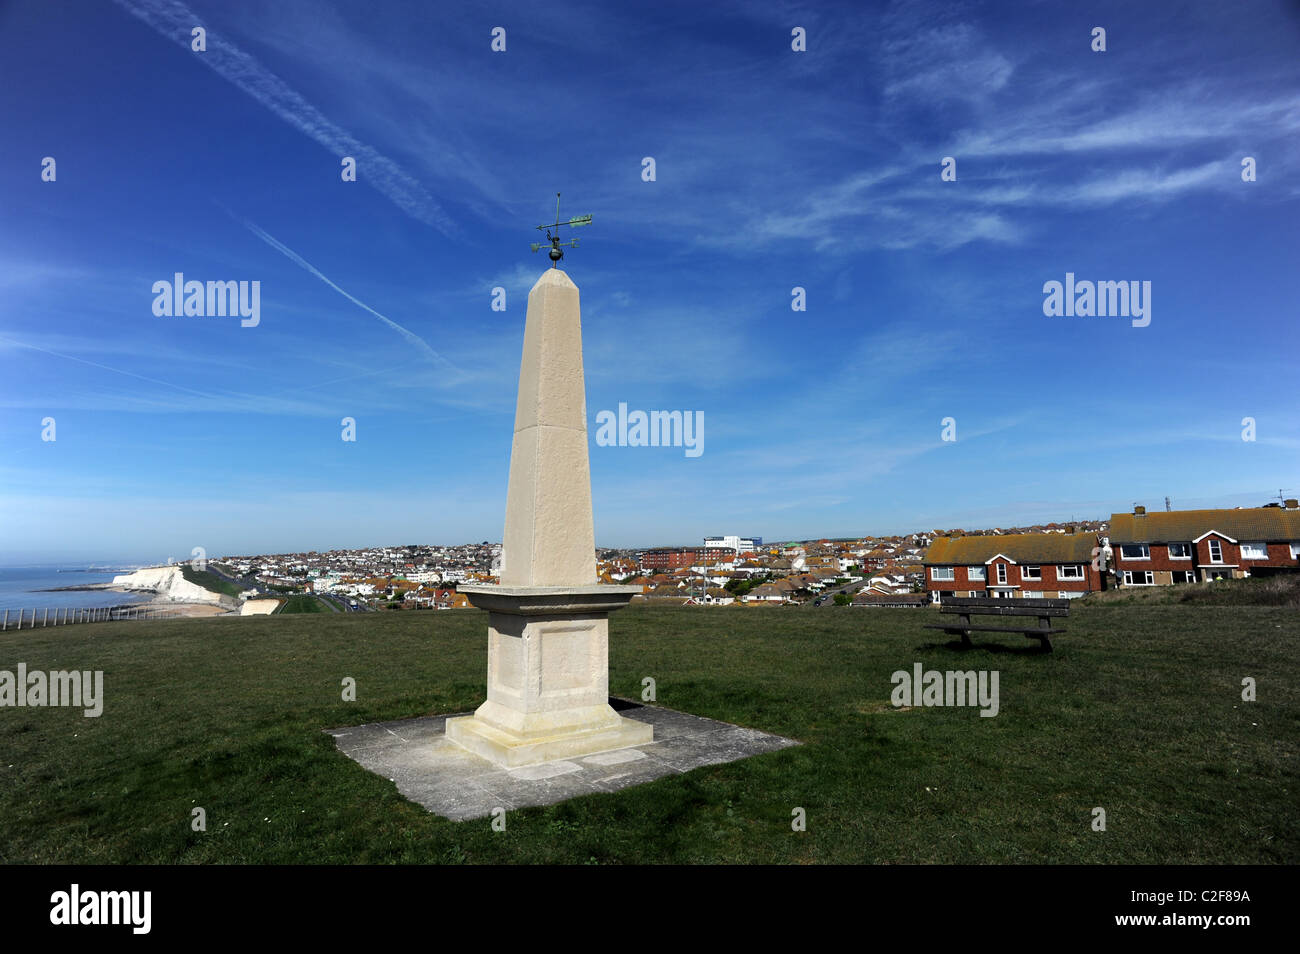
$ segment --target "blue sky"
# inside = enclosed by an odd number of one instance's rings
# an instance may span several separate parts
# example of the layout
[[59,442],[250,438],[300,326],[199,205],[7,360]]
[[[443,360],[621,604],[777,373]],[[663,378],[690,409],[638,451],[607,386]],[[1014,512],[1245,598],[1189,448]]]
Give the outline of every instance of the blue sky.
[[[731,532],[783,539],[1103,516],[1132,506],[1252,506],[1300,485],[1297,371],[1300,223],[1300,13],[1288,3],[776,5],[772,3],[489,4],[0,0],[0,556],[0,563],[182,558],[201,545],[211,554],[500,539],[527,290],[548,263],[527,249],[563,191],[565,213],[595,216],[564,265],[581,290],[595,527],[600,545],[654,545]],[[260,281],[261,320],[154,316],[152,285],[179,272],[192,279]],[[704,449],[596,446],[595,414],[618,407],[704,412]],[[1085,280],[1151,281],[1151,319],[1044,316],[1044,284],[1070,272]],[[358,158],[358,182],[340,181],[341,156]],[[207,29],[207,52],[190,49],[193,25]],[[943,157],[956,158],[957,181],[940,181]],[[341,441],[342,417],[356,419],[356,442]],[[793,287],[806,288],[807,311],[791,311]],[[806,29],[807,52],[791,50],[792,28]],[[1241,181],[1244,156],[1257,160],[1257,181]],[[941,441],[942,418],[955,418],[957,441]],[[1093,27],[1106,28],[1106,52],[1091,50]],[[493,287],[506,288],[507,310],[491,310]],[[40,179],[45,156],[57,160],[55,182]],[[506,51],[490,49],[495,26],[506,28]],[[42,441],[42,418],[56,419],[56,441]],[[1255,418],[1256,440],[1242,441],[1242,418]]]

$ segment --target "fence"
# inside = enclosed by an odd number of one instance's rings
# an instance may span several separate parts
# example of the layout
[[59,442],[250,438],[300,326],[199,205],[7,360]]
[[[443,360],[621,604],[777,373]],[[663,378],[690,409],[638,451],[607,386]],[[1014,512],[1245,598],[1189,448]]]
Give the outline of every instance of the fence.
[[16,619],[12,617],[13,610],[5,609],[0,620],[0,632],[12,629],[35,628],[38,624],[42,627],[106,621],[173,618],[177,613],[164,608],[135,605],[125,605],[112,607],[86,608],[59,607],[29,610],[18,609]]

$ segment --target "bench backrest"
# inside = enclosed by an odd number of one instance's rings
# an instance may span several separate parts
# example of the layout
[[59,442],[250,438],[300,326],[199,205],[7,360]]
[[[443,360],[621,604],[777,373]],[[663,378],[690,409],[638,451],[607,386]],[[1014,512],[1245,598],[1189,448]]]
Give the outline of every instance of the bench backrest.
[[955,613],[979,615],[1024,616],[1047,617],[1068,616],[1070,600],[1065,599],[996,598],[986,597],[975,598],[954,598],[945,600],[940,604],[942,613]]

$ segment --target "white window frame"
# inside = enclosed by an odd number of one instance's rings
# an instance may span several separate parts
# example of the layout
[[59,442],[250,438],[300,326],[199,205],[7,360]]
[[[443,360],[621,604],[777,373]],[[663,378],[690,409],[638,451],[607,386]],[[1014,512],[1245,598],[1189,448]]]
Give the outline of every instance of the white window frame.
[[996,565],[997,567],[997,583],[1000,585],[1004,585],[1008,582],[1007,564],[1003,563],[1000,563]]
[[1209,558],[1211,564],[1223,564],[1223,559],[1222,542],[1216,538],[1211,537],[1208,541]]
[[972,582],[977,581],[986,582],[987,579],[986,568],[982,566],[967,566],[968,581]]
[[[955,582],[955,567],[940,567],[936,566],[931,568],[931,578],[932,582]],[[941,573],[948,574],[941,577]]]
[[[1267,542],[1243,542],[1239,545],[1241,549],[1240,556],[1241,560],[1251,559],[1252,560],[1268,560],[1268,551]],[[1258,548],[1262,550],[1262,555],[1258,556],[1247,554],[1247,548]]]
[[[1134,586],[1154,585],[1153,574],[1151,570],[1123,570],[1124,584]],[[1134,580],[1134,576],[1139,573],[1144,575],[1144,581],[1139,583]]]
[[1083,581],[1085,577],[1084,569],[1082,565],[1059,565],[1057,569],[1057,577],[1058,581]]
[[[1119,549],[1120,551],[1120,558],[1127,561],[1148,560],[1150,559],[1150,548],[1148,544],[1121,544]],[[1124,551],[1131,547],[1140,547],[1142,551],[1143,555],[1139,556],[1130,556]]]
[[[1169,552],[1169,559],[1174,560],[1193,560],[1194,548],[1190,543],[1172,543],[1168,544]],[[1173,547],[1181,547],[1185,549],[1187,555],[1176,555],[1173,551]]]
[[1300,542],[1292,542],[1290,545],[1290,551],[1292,559],[1300,558]]
[[1042,599],[1044,596],[1044,591],[1022,591],[1021,598]]
[[1025,565],[1020,568],[1022,581],[1042,581],[1042,569],[1041,565]]

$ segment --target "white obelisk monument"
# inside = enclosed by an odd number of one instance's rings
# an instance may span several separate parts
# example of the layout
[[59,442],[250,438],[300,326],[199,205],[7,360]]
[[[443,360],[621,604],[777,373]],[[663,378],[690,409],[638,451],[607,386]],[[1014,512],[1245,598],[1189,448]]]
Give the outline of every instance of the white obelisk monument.
[[500,766],[515,767],[645,744],[653,740],[652,726],[622,717],[608,705],[608,613],[625,606],[641,587],[597,584],[578,289],[563,270],[553,266],[540,277],[529,294],[509,476],[500,585],[460,586],[474,606],[490,611],[487,699],[473,715],[447,720],[446,738]]

